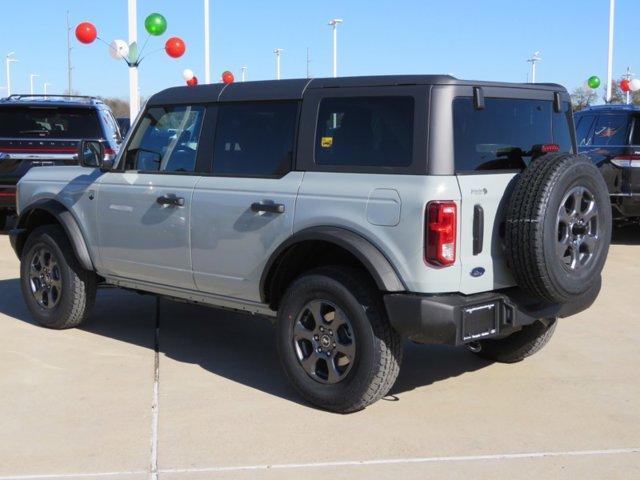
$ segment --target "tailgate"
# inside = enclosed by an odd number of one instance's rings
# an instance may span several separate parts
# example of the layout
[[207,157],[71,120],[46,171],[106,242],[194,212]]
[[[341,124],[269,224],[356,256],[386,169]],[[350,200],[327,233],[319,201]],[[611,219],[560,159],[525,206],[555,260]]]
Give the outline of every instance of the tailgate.
[[469,294],[514,286],[515,282],[507,266],[503,243],[504,225],[508,200],[511,196],[512,182],[516,173],[480,174],[457,175],[461,198],[460,231],[459,236],[461,272],[460,293]]
[[33,166],[53,166],[77,164],[77,154],[80,140],[66,140],[16,139],[0,138],[0,185],[14,185]]

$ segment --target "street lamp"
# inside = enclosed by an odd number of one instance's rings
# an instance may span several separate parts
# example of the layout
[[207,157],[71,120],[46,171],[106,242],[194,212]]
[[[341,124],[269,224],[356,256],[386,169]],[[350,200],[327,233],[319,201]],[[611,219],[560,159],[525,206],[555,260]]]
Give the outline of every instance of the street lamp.
[[615,0],[610,0],[609,17],[608,53],[607,75],[606,96],[606,101],[608,104],[611,100],[612,92],[612,85],[613,77],[612,79],[613,61],[613,47],[614,25],[615,4]]
[[342,23],[343,23],[343,19],[333,19],[328,22],[328,25],[332,26],[333,28],[333,77],[337,77],[337,26]]
[[7,96],[8,98],[11,94],[11,82],[10,67],[10,63],[14,62],[18,62],[18,60],[12,57],[15,53],[16,52],[11,52],[6,55],[6,82]]
[[277,48],[273,50],[276,57],[276,80],[280,80],[281,76],[280,61],[281,53],[285,50],[280,48]]
[[244,82],[245,82],[246,78],[246,74],[247,68],[248,67],[244,66],[242,67],[241,68],[241,81]]
[[44,88],[44,96],[46,99],[48,92],[48,87],[49,87],[53,84],[46,82],[43,84]]
[[527,59],[527,62],[531,63],[531,72],[530,83],[535,83],[536,79],[536,64],[541,60],[540,51],[535,51],[531,58]]
[[33,95],[34,93],[34,78],[39,77],[39,75],[37,74],[31,73],[30,76],[30,94]]
[[210,19],[209,0],[204,0],[204,39],[205,73],[205,83],[208,84],[211,82],[210,75]]
[[[133,64],[129,66],[129,97],[130,103],[129,107],[130,113],[130,120],[133,125],[133,123],[139,111],[140,107],[139,78],[137,64]],[[137,0],[128,0],[128,34],[129,46],[134,42],[137,42]]]

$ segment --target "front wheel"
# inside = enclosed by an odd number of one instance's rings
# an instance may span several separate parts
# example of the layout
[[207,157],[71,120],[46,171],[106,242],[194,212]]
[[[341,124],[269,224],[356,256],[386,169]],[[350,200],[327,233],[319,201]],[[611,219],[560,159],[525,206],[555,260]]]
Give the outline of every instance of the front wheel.
[[81,267],[65,234],[61,227],[53,225],[45,225],[34,230],[27,239],[21,258],[21,286],[24,299],[31,314],[40,324],[48,328],[61,329],[76,327],[85,321],[94,302],[96,291],[96,278],[94,273],[85,270]]
[[515,363],[523,360],[539,351],[548,343],[554,332],[556,327],[557,319],[541,319],[502,339],[490,339],[479,341],[479,350],[477,347],[471,350],[479,356],[488,360],[504,363]]
[[357,270],[340,267],[326,267],[312,271],[300,277],[289,287],[282,300],[278,315],[278,346],[281,362],[286,374],[298,392],[311,403],[325,409],[341,413],[350,413],[364,408],[386,395],[396,380],[399,371],[402,355],[401,339],[389,323],[378,291],[369,279]]

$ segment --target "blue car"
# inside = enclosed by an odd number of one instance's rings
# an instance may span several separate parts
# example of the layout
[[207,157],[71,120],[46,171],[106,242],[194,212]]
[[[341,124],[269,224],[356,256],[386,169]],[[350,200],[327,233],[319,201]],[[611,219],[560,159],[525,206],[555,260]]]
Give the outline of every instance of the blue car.
[[590,107],[578,112],[574,116],[578,149],[580,153],[587,154],[600,170],[608,186],[611,197],[614,219],[640,221],[640,107],[632,105],[604,105]]

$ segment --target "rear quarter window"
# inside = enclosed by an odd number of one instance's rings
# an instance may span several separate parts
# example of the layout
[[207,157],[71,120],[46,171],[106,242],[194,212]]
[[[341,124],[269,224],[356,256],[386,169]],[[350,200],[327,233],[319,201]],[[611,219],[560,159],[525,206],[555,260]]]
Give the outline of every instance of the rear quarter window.
[[561,151],[573,152],[571,111],[568,103],[563,103],[562,112],[554,112],[552,101],[527,99],[485,98],[485,109],[475,109],[472,97],[457,97],[453,103],[455,169],[457,173],[490,170],[518,170],[526,167],[530,159],[528,154],[535,145],[554,143],[559,145]]

